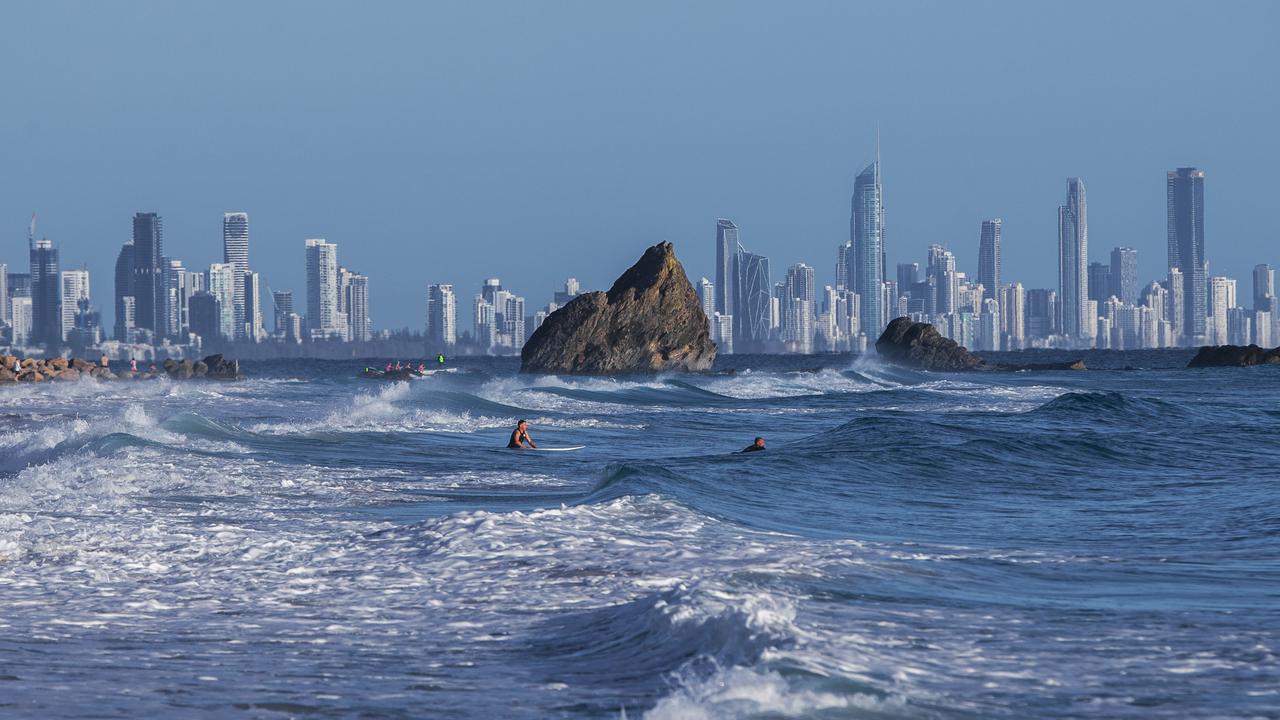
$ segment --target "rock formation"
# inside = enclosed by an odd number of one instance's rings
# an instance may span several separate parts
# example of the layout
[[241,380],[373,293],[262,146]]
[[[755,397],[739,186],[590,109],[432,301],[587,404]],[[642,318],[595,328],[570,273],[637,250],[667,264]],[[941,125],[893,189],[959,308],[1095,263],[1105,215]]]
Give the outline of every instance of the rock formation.
[[1060,363],[1042,363],[1022,365],[987,364],[984,360],[949,338],[944,337],[930,323],[914,322],[904,316],[895,319],[889,323],[875,345],[878,354],[893,363],[926,370],[948,372],[982,370],[1009,371],[1021,371],[1086,370],[1083,360]]
[[639,261],[618,278],[609,291],[582,294],[549,316],[523,347],[521,372],[573,374],[609,374],[668,371],[702,371],[710,368],[717,349],[710,339],[709,322],[670,242],[663,242],[648,248]]
[[[60,357],[46,359],[26,358],[19,361],[15,356],[0,356],[0,384],[10,382],[41,382],[51,380],[78,380],[82,378],[91,378],[101,380],[131,380],[152,379],[164,376],[174,379],[188,379],[205,377],[222,380],[244,379],[237,361],[228,361],[219,354],[214,354],[197,363],[190,360],[165,360],[161,368],[153,366],[136,372],[129,370],[127,364],[116,363],[121,368],[118,373],[107,366],[77,358],[71,359]],[[12,370],[16,364],[19,370]]]
[[940,371],[966,371],[978,369],[984,365],[984,361],[954,341],[941,335],[931,323],[913,322],[908,317],[899,317],[889,323],[875,344],[876,352],[890,362],[927,370]]
[[1254,344],[1246,346],[1229,345],[1217,346],[1202,346],[1187,366],[1192,368],[1201,367],[1239,367],[1266,364],[1280,364],[1280,347],[1270,350],[1264,349]]

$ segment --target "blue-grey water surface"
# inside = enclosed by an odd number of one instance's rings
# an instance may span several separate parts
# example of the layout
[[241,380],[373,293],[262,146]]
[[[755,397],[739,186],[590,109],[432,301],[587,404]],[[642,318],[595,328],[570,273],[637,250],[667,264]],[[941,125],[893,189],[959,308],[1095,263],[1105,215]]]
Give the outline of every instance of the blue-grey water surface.
[[[0,387],[0,717],[890,718],[1280,718],[1280,367],[1187,370],[1187,352],[1089,354],[1090,371],[934,375],[847,357],[732,357],[717,363],[737,373],[612,379],[520,376],[512,359],[461,360],[457,372],[396,384],[357,379],[354,364],[333,362],[249,363],[246,382],[68,383]],[[516,419],[528,417],[535,442],[552,446],[586,445],[580,452],[536,453],[502,449]],[[763,454],[733,455],[758,434],[769,442]]]

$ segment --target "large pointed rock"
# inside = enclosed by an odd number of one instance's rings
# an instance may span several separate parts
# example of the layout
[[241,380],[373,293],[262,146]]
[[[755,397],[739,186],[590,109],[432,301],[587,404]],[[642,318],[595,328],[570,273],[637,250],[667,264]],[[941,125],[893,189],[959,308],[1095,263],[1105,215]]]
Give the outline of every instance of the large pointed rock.
[[522,372],[570,374],[614,374],[668,371],[696,371],[709,369],[717,351],[709,336],[709,322],[670,242],[664,242],[648,248],[639,261],[619,277],[609,291],[582,294],[549,316],[522,349]]

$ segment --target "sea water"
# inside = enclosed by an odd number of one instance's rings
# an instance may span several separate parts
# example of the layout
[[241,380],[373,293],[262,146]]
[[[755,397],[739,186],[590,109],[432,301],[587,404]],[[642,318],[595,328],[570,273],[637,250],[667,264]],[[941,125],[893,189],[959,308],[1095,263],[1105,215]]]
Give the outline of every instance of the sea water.
[[[246,363],[247,381],[40,384],[0,387],[0,717],[887,718],[1280,717],[1280,367],[1187,370],[1187,352],[1090,354],[1091,371],[953,375],[922,373],[846,357],[723,358],[716,374],[613,378],[522,377],[511,359],[462,360],[457,370],[406,383],[355,378],[357,367],[333,362]],[[579,452],[539,453],[504,450],[511,428],[522,417],[539,445],[586,445]],[[768,440],[765,453],[735,454],[759,434]]]

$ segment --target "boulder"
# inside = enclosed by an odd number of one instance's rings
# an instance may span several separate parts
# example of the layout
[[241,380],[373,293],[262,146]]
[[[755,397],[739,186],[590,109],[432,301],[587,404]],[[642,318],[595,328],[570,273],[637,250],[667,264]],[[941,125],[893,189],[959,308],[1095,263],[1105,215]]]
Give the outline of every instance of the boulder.
[[213,379],[232,380],[236,380],[244,378],[239,371],[238,361],[225,359],[221,354],[215,354],[204,358],[202,362],[207,368],[204,376]]
[[208,366],[202,361],[196,361],[193,366],[193,377],[205,377],[208,371]]
[[968,371],[983,368],[984,361],[954,341],[941,335],[931,324],[912,321],[906,316],[895,319],[888,324],[875,345],[878,355],[891,362],[930,371]]
[[12,355],[0,356],[0,367],[7,369],[12,369],[14,365],[17,361],[17,357]]
[[0,382],[12,382],[16,381],[16,376],[12,371],[7,368],[12,366],[10,365],[6,367],[0,365]]
[[79,358],[74,358],[71,362],[71,367],[80,372],[83,373],[92,371],[95,366],[94,364]]
[[56,371],[61,371],[66,369],[70,366],[66,357],[57,357],[46,361],[45,360],[47,366]]
[[521,372],[579,374],[610,374],[670,371],[702,371],[710,368],[717,350],[710,339],[709,322],[671,243],[663,242],[648,248],[640,259],[617,279],[609,291],[582,294],[550,315],[523,346]]
[[1252,344],[1247,346],[1230,345],[1216,346],[1202,346],[1188,364],[1189,368],[1204,367],[1240,367],[1264,364],[1280,364],[1280,347],[1270,350]]
[[79,380],[81,376],[81,372],[73,368],[69,368],[59,371],[54,374],[52,379],[63,381],[70,381]]

